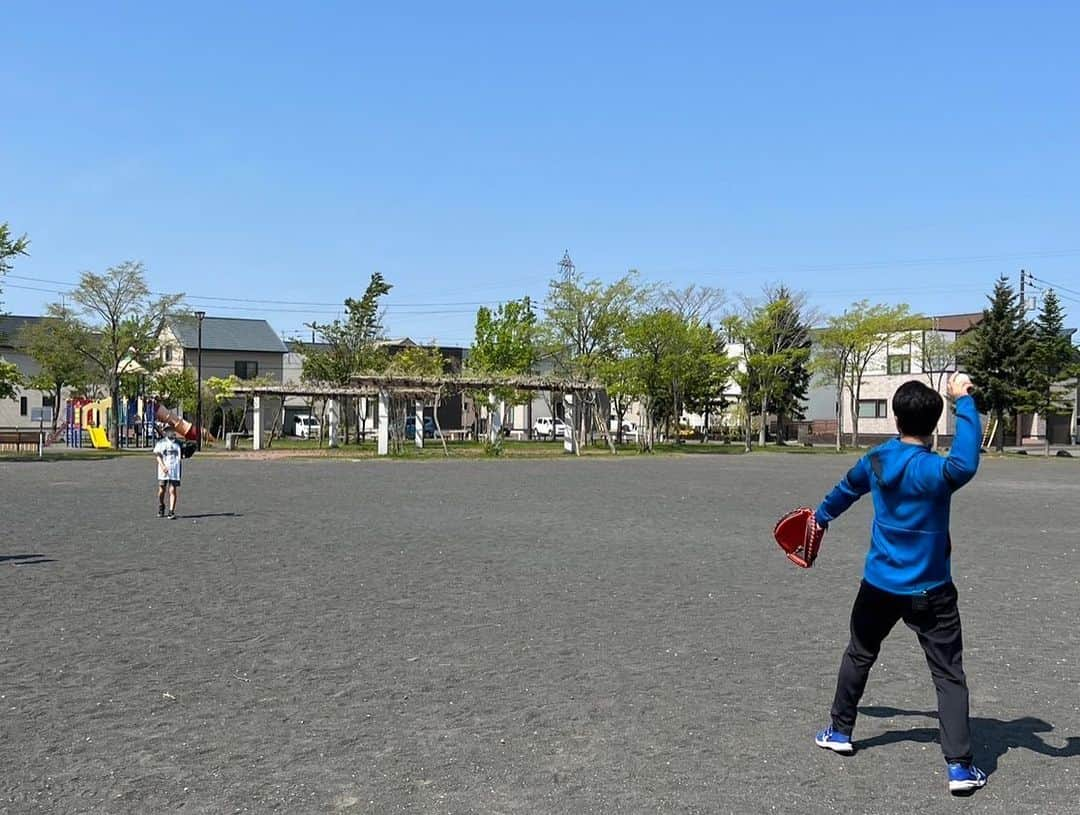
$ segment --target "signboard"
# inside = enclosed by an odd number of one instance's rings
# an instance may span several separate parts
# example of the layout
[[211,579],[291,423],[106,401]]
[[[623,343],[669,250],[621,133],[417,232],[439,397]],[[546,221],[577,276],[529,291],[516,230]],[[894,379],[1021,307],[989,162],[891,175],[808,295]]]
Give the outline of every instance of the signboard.
[[41,407],[31,408],[31,421],[37,423],[52,423],[54,415],[53,412],[53,407],[49,406]]

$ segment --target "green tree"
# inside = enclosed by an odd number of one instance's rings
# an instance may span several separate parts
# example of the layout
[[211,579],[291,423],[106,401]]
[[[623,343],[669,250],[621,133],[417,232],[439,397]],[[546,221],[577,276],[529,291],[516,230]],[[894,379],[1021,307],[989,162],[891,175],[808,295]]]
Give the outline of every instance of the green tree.
[[0,399],[14,398],[18,392],[18,387],[22,385],[23,379],[17,365],[8,362],[2,357],[0,357]]
[[[13,237],[8,222],[0,223],[0,281],[13,267],[11,258],[21,255],[28,255],[29,240],[25,234],[18,238]],[[24,380],[16,365],[7,361],[0,357],[0,398],[13,398],[17,393],[17,388],[23,384]],[[0,299],[0,307],[4,303]]]
[[[1075,376],[1075,351],[1064,325],[1064,314],[1056,293],[1050,289],[1045,292],[1039,314],[1034,322],[1028,373],[1028,382],[1021,399],[1023,408],[1039,414],[1047,421],[1050,414],[1069,411],[1070,407],[1059,387],[1063,381]],[[1049,455],[1050,438],[1048,432],[1044,436],[1044,454]]]
[[74,317],[69,310],[60,306],[53,306],[54,311],[44,319],[30,323],[21,332],[20,341],[27,352],[40,366],[39,372],[30,379],[30,385],[37,389],[50,392],[54,397],[53,428],[55,432],[59,418],[62,393],[65,388],[80,394],[85,393],[91,388],[92,380],[85,356],[77,349],[76,340],[79,335],[77,330],[73,330]]
[[1005,276],[1001,276],[996,283],[992,294],[988,296],[990,307],[983,310],[982,320],[971,330],[962,336],[958,343],[958,361],[969,374],[976,385],[974,396],[980,411],[992,415],[1000,431],[996,434],[998,452],[1004,449],[1004,430],[1006,418],[1014,414],[1023,404],[1028,384],[1032,339],[1032,333],[1024,318],[1023,305]]
[[645,409],[647,427],[639,429],[639,443],[650,448],[655,438],[655,429],[662,423],[677,431],[679,420],[684,409],[703,410],[721,396],[734,366],[734,361],[728,357],[723,342],[710,326],[683,317],[668,308],[658,308],[637,316],[629,325],[625,334],[628,356],[626,390],[636,391]]
[[[950,333],[936,330],[931,320],[916,337],[915,344],[918,350],[922,372],[930,386],[939,392],[943,392],[947,379],[956,369],[956,337]],[[936,425],[933,432],[933,446],[937,448],[939,432]]]
[[[818,338],[824,352],[817,368],[824,365],[831,375],[842,371],[843,387],[847,389],[852,421],[852,444],[858,447],[859,419],[858,408],[864,376],[871,363],[880,359],[881,354],[897,336],[920,330],[926,323],[925,318],[911,312],[907,304],[892,306],[881,304],[870,305],[867,300],[857,302],[842,315],[832,317]],[[837,432],[839,436],[842,429],[838,420]]]
[[107,269],[104,274],[82,273],[78,287],[67,295],[76,307],[68,311],[57,305],[50,306],[50,315],[65,320],[65,333],[72,345],[86,360],[93,379],[103,385],[111,398],[110,431],[114,444],[119,432],[119,403],[122,383],[125,375],[137,370],[152,372],[159,366],[158,353],[159,339],[168,317],[183,300],[180,294],[154,296],[145,280],[145,269],[142,263],[129,261]]
[[747,314],[733,323],[729,322],[729,328],[736,331],[743,345],[745,369],[741,374],[747,411],[760,415],[759,445],[765,445],[767,419],[770,412],[777,414],[778,427],[785,415],[800,417],[810,380],[810,327],[803,315],[805,310],[804,299],[782,285],[767,292],[764,303],[748,306]]
[[0,279],[13,268],[12,258],[22,255],[28,255],[29,239],[25,234],[17,238],[12,235],[8,222],[0,223]]
[[[540,325],[540,360],[549,362],[555,374],[579,379],[596,380],[603,361],[617,356],[624,343],[625,332],[632,317],[645,305],[651,293],[639,284],[637,272],[631,271],[611,284],[605,284],[598,280],[585,281],[578,272],[550,281],[545,306],[545,318]],[[581,425],[573,431],[584,437],[584,428],[592,425],[586,410],[580,410]]]
[[169,368],[158,371],[153,378],[150,390],[159,402],[169,407],[179,407],[181,412],[190,415],[196,411],[196,401],[198,384],[194,372],[189,368]]
[[[537,317],[529,297],[500,304],[495,311],[483,306],[477,310],[474,341],[468,356],[469,370],[484,374],[513,375],[528,374],[534,370],[538,358]],[[531,430],[531,394],[511,388],[496,388],[492,392],[496,400],[507,405],[526,404],[530,406],[528,421]],[[480,405],[489,402],[489,393],[471,393],[475,405]]]
[[[364,372],[371,373],[385,370],[390,357],[381,342],[385,338],[379,303],[380,299],[391,291],[392,287],[379,272],[374,272],[360,300],[350,298],[345,299],[346,319],[324,324],[311,323],[310,327],[319,334],[321,346],[298,343],[303,359],[301,376],[306,381],[338,387],[350,386],[353,375]],[[342,405],[345,443],[348,443],[350,431],[351,399]]]

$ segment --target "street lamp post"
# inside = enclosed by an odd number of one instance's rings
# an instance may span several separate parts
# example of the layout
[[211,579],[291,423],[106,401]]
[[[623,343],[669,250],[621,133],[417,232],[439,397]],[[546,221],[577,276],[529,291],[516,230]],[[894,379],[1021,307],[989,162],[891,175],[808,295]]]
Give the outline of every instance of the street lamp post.
[[202,326],[203,320],[206,314],[205,311],[197,311],[193,313],[198,321],[197,358],[196,433],[197,435],[196,443],[198,451],[202,449],[202,401],[201,394],[202,372]]

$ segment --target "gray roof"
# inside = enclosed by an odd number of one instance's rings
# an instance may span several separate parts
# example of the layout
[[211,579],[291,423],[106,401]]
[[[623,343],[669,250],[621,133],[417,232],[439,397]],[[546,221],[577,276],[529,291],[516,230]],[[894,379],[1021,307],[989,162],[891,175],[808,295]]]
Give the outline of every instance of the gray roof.
[[[287,348],[266,320],[258,319],[227,318],[206,316],[202,322],[202,348],[206,350],[287,353]],[[195,349],[199,346],[198,331],[198,320],[189,314],[169,318],[168,324],[184,349]]]
[[17,346],[20,332],[25,328],[48,318],[36,316],[0,315],[0,346],[4,347],[13,348]]

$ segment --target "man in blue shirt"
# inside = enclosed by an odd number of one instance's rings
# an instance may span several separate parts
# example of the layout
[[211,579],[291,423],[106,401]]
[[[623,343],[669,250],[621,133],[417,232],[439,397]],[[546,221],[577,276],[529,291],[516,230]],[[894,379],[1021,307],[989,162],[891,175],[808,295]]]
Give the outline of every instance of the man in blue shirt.
[[851,612],[850,641],[841,661],[830,725],[815,736],[818,746],[848,755],[855,750],[851,739],[858,704],[883,641],[900,619],[916,633],[929,665],[937,693],[941,748],[948,764],[950,793],[969,794],[986,784],[986,775],[972,763],[968,691],[962,661],[962,635],[956,588],[951,580],[949,519],[951,495],[974,477],[978,466],[981,439],[980,418],[971,395],[971,380],[964,374],[956,374],[948,383],[948,395],[956,404],[956,433],[948,457],[941,457],[931,450],[931,436],[944,407],[940,394],[919,381],[909,381],[898,389],[891,402],[900,436],[868,451],[826,497],[815,512],[818,523],[825,527],[868,491],[873,497],[874,519],[863,579]]

